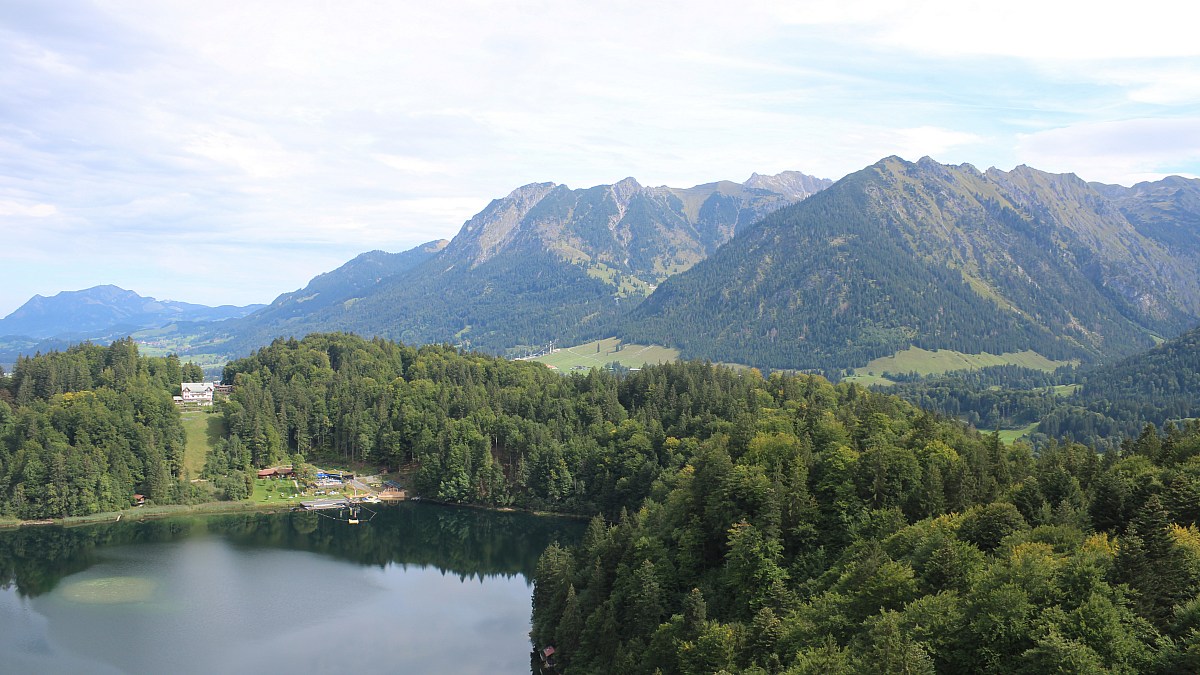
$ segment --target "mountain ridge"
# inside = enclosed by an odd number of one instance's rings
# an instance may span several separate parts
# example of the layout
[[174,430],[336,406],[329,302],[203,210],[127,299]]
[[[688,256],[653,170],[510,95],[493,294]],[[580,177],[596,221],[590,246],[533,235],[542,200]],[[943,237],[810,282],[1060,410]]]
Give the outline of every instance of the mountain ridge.
[[668,280],[624,319],[617,333],[625,340],[678,347],[688,356],[782,368],[845,369],[911,346],[953,349],[970,353],[1034,350],[1050,358],[1094,359],[1125,354],[1150,346],[1154,335],[1176,335],[1200,319],[1200,288],[1194,266],[1133,225],[1114,201],[1072,174],[1048,174],[1022,165],[1008,172],[940,164],[929,158],[910,163],[893,155],[848,176],[809,199],[773,213],[737,236],[707,260]]
[[318,306],[304,317],[298,314],[285,322],[269,318],[283,316],[282,305],[299,301],[301,291],[286,295],[255,315],[215,329],[208,337],[239,355],[278,335],[297,336],[316,330],[341,330],[420,343],[448,341],[496,352],[607,328],[623,308],[650,294],[661,281],[705,258],[741,229],[766,214],[833,182],[787,171],[776,176],[752,176],[749,181],[765,187],[721,181],[686,188],[644,187],[633,178],[577,190],[553,182],[529,183],[492,202],[465,223],[454,238],[419,263],[337,303]]

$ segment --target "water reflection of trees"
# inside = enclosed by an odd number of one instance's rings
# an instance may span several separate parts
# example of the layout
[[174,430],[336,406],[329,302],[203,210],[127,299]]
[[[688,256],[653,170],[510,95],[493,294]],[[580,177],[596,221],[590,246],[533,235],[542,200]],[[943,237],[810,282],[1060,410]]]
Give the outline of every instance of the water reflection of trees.
[[60,579],[94,565],[100,558],[100,548],[179,541],[200,534],[217,534],[244,548],[275,548],[313,552],[360,564],[384,567],[391,564],[431,567],[467,579],[501,575],[509,577],[519,574],[531,578],[541,553],[551,541],[574,541],[581,535],[584,525],[574,520],[430,505],[403,504],[389,507],[376,507],[377,514],[369,523],[356,525],[306,512],[275,514],[257,513],[115,523],[68,528],[56,527],[22,528],[0,533],[0,585],[6,588],[15,585],[21,595],[35,596],[52,590]]

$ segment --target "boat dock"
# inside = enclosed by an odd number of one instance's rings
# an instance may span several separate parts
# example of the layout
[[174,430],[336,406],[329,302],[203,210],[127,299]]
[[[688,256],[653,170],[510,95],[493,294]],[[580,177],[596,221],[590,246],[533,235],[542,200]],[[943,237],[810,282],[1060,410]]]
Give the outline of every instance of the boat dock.
[[300,502],[298,507],[308,511],[314,511],[347,508],[355,505],[364,504],[376,504],[382,501],[380,498],[373,495],[367,495],[360,497],[326,498]]

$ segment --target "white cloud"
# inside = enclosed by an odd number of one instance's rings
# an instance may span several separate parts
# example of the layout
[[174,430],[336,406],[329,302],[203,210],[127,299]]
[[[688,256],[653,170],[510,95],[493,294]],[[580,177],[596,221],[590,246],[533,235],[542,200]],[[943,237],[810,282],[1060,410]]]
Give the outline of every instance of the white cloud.
[[[1116,15],[1103,4],[1080,11],[1027,0],[988,6],[946,0],[816,3],[615,0],[603,3],[465,0],[450,4],[345,0],[334,6],[310,3],[158,0],[76,1],[68,9],[29,2],[0,14],[0,215],[8,249],[37,254],[39,283],[53,276],[73,285],[98,256],[111,261],[104,280],[122,284],[121,269],[147,294],[164,294],[171,265],[134,267],[140,259],[186,260],[189,252],[221,260],[238,302],[267,299],[365,249],[399,250],[454,233],[473,213],[521,184],[546,180],[583,188],[632,175],[644,183],[682,186],[791,168],[834,179],[890,154],[998,166],[1020,163],[1088,175],[1092,165],[1112,173],[1200,170],[1189,143],[1088,151],[1113,123],[1141,140],[1123,120],[1190,116],[1200,95],[1200,46],[1176,4],[1154,0]],[[30,280],[10,267],[0,273],[0,311],[32,295]],[[285,289],[281,278],[263,258],[289,266]],[[190,296],[193,301],[219,303],[230,298]]]
[[766,3],[768,11],[777,11],[781,19],[792,24],[842,26],[848,34],[864,32],[870,38],[904,50],[942,55],[971,55],[1006,56],[1024,59],[1108,60],[1114,59],[1200,56],[1200,41],[1195,40],[1193,4],[1184,0],[1144,0],[1135,7],[1109,0],[1083,6],[1076,3],[1039,0],[1011,0],[1001,3],[975,3],[958,0],[842,0],[836,3]]
[[59,211],[54,205],[42,203],[34,204],[27,204],[14,201],[4,200],[0,200],[0,217],[19,217],[44,218],[56,215]]
[[377,161],[395,170],[406,173],[426,174],[435,173],[444,174],[452,172],[450,166],[443,162],[433,161],[417,157],[386,154],[380,153],[372,156]]
[[1162,106],[1169,106],[1179,104],[1188,105],[1200,100],[1200,73],[1196,69],[1200,64],[1193,64],[1187,68],[1149,65],[1141,68],[1124,68],[1112,70],[1108,74],[1109,79],[1127,88],[1129,97],[1132,101]]
[[275,139],[262,135],[247,136],[235,135],[221,130],[208,130],[194,136],[182,147],[186,151],[237,168],[252,178],[277,178],[296,174],[308,170],[313,162],[304,154],[286,149]]
[[894,144],[898,151],[892,153],[905,157],[916,157],[924,155],[941,155],[959,147],[978,143],[982,140],[980,136],[971,133],[929,126],[914,128],[898,129],[887,134],[895,138],[889,142]]
[[1163,119],[1144,118],[1125,120],[1082,123],[1018,136],[1018,154],[1031,165],[1049,171],[1075,173],[1086,179],[1129,185],[1140,180],[1157,178],[1174,173],[1189,173],[1200,157],[1200,118]]

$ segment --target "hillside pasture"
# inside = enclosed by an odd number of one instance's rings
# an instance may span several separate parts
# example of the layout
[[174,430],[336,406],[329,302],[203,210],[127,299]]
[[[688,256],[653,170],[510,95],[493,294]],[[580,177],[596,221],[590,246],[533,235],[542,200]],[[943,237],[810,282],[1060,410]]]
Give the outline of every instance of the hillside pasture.
[[190,478],[199,478],[203,470],[207,455],[212,446],[225,435],[223,416],[203,411],[190,411],[182,413],[181,418],[182,424],[186,433],[186,443],[184,455],[184,467]]
[[927,350],[917,347],[911,347],[892,355],[871,360],[867,365],[855,369],[855,376],[879,377],[886,373],[915,373],[925,376],[960,370],[978,370],[989,366],[1012,365],[1049,372],[1071,363],[1066,361],[1055,361],[1029,350],[996,355],[988,353],[970,354],[949,350]]
[[638,368],[647,364],[657,364],[678,360],[680,351],[656,345],[623,344],[618,338],[608,338],[569,347],[555,349],[551,354],[529,359],[553,367],[561,372],[584,371],[594,368],[602,368],[616,361],[627,368]]
[[1034,422],[1022,428],[1016,429],[1002,429],[998,430],[1000,441],[1007,445],[1011,445],[1017,440],[1027,438],[1036,431],[1038,423]]

